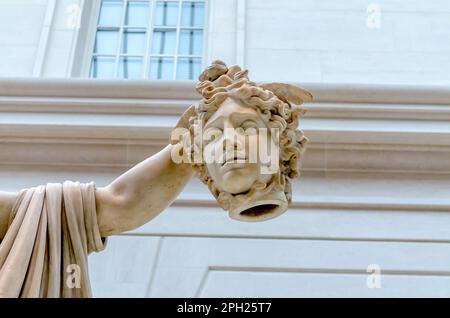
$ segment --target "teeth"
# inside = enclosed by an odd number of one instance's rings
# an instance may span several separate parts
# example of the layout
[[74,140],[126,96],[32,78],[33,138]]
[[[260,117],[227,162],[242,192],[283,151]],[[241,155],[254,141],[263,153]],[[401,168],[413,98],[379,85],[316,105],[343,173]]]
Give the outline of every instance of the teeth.
[[233,163],[238,160],[247,160],[244,158],[233,158],[235,159],[230,159],[225,161],[223,164],[224,165],[227,163]]

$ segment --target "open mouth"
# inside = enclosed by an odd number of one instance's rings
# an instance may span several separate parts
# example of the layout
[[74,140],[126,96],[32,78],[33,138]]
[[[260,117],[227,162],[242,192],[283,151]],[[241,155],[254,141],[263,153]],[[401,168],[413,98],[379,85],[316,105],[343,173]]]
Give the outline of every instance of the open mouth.
[[222,164],[222,166],[225,166],[227,164],[241,164],[246,163],[246,159],[245,156],[233,156],[235,157],[226,158]]

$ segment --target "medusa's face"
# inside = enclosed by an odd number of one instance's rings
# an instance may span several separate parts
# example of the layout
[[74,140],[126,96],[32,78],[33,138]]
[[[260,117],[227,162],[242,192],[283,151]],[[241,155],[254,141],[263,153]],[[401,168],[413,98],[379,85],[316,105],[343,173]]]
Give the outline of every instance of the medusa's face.
[[[274,172],[270,173],[262,167],[269,164],[266,158],[262,161],[258,150],[263,144],[266,150],[266,154],[270,154],[278,146],[267,127],[265,122],[257,112],[257,111],[231,98],[227,98],[213,115],[209,118],[204,127],[204,152],[208,157],[206,167],[218,190],[234,194],[244,193],[250,190],[253,184],[257,181],[268,183],[272,177]],[[276,151],[276,160],[278,161],[278,152]]]

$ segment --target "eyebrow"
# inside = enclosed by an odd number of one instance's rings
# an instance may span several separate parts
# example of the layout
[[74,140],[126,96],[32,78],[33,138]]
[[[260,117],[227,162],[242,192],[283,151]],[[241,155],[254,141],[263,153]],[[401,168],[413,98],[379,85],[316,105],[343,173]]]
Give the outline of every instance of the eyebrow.
[[[230,117],[237,117],[235,116],[242,117],[250,117],[258,121],[263,119],[259,116],[255,114],[245,113],[234,113],[230,115],[232,116]],[[206,124],[204,128],[206,129],[208,127],[214,124],[221,119],[222,119],[227,116],[221,115],[223,116],[220,116],[213,121]]]

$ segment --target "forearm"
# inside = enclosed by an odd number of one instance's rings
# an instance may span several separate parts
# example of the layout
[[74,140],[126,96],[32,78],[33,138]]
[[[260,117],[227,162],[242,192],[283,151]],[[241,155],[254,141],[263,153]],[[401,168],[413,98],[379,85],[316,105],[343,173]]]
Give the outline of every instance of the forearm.
[[105,236],[116,234],[136,228],[146,223],[156,216],[171,204],[183,189],[192,175],[192,170],[189,164],[177,164],[172,161],[171,156],[171,150],[173,146],[169,145],[158,153],[140,163],[116,179],[108,186],[104,188],[100,188],[96,190],[96,199],[98,220],[101,234]]

